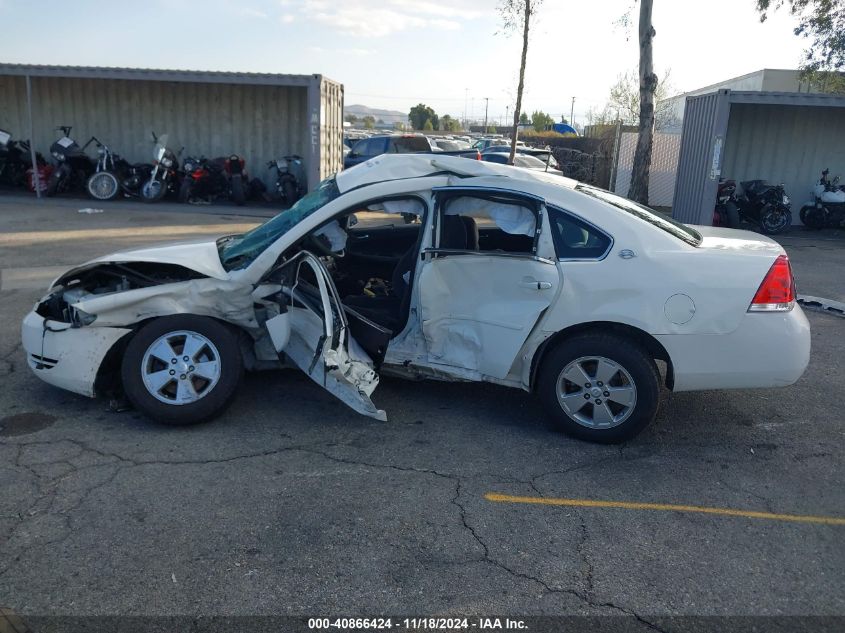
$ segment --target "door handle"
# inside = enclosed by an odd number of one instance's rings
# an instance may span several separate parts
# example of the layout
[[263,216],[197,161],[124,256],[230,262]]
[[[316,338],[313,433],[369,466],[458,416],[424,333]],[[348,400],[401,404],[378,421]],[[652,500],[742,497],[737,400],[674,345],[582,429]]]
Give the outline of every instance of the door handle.
[[521,287],[539,290],[552,289],[552,282],[539,281],[533,278],[527,277],[518,283]]

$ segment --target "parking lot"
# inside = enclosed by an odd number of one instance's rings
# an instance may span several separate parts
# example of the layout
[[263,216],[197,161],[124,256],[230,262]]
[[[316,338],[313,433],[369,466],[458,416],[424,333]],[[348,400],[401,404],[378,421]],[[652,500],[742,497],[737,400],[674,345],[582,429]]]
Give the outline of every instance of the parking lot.
[[[667,616],[696,615],[840,615],[845,612],[845,461],[842,404],[845,318],[809,311],[813,345],[810,367],[797,385],[779,390],[663,394],[658,420],[634,442],[616,447],[585,444],[549,430],[531,394],[490,385],[383,380],[373,400],[389,414],[386,423],[359,416],[295,371],[251,374],[229,412],[213,422],[189,428],[159,427],[131,411],[112,414],[107,405],[48,386],[31,375],[19,344],[19,321],[60,269],[114,250],[142,244],[243,231],[261,218],[231,215],[233,208],[151,208],[127,203],[102,205],[103,213],[79,214],[88,202],[25,203],[0,197],[0,376],[0,605],[23,615],[435,615],[439,614],[628,615],[642,629],[676,630]],[[845,239],[840,232],[808,233],[797,227],[782,240],[793,262],[799,293],[845,301]]]

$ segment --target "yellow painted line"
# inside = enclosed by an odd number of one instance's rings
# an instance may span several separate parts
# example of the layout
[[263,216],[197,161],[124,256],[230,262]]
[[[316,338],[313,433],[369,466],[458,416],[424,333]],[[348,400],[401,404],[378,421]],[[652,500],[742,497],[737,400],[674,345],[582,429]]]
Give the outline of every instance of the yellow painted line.
[[579,499],[515,496],[496,493],[487,493],[483,496],[489,501],[496,502],[594,508],[612,508],[636,510],[649,510],[698,513],[793,522],[833,525],[845,525],[845,518],[824,516],[784,514],[723,508],[684,505]]

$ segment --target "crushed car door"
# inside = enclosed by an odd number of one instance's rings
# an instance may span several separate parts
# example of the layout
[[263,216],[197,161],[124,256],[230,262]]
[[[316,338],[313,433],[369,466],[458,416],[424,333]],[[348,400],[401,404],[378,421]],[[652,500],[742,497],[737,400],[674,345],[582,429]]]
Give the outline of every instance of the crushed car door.
[[477,372],[488,377],[505,378],[514,363],[516,356],[543,312],[548,308],[559,289],[559,274],[555,261],[537,255],[545,209],[542,199],[508,191],[449,187],[437,190],[437,210],[433,229],[436,247],[424,250],[419,279],[419,302],[423,333],[430,362]]
[[381,420],[386,420],[386,414],[372,403],[370,396],[380,381],[372,359],[351,336],[348,320],[331,277],[319,259],[310,253],[303,251],[284,264],[280,270],[283,280],[279,304],[280,314],[266,321],[266,326],[276,351],[289,359],[313,380],[357,412]]

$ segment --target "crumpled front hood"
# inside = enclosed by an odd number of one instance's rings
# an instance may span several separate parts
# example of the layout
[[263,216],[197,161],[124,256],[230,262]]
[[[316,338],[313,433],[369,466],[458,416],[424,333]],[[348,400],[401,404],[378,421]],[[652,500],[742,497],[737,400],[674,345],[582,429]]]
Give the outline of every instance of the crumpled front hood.
[[62,279],[83,269],[99,263],[120,263],[145,262],[178,265],[209,277],[220,280],[229,280],[229,275],[222,265],[219,257],[216,240],[209,240],[203,240],[169,243],[125,251],[121,251],[94,259],[68,271],[55,280],[51,286],[55,286]]

